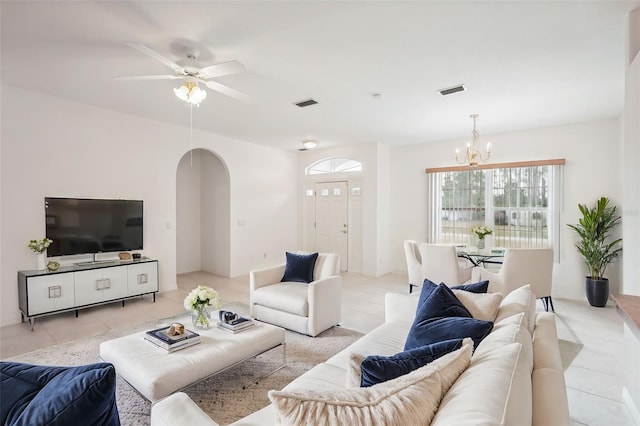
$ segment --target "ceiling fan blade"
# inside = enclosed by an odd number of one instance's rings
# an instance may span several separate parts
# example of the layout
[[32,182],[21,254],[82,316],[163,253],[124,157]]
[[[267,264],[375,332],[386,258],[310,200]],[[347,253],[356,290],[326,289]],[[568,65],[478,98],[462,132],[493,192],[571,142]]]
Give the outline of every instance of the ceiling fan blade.
[[119,80],[125,81],[146,80],[166,80],[183,79],[183,76],[169,75],[141,75],[139,76],[128,76],[114,77],[114,79]]
[[129,42],[124,42],[129,46],[154,59],[158,60],[172,69],[177,73],[184,73],[184,69],[179,65],[163,56],[141,44],[137,43]]
[[214,81],[202,81],[207,87],[213,90],[221,93],[228,96],[241,101],[247,102],[251,99],[247,95],[234,89],[227,86]]
[[206,67],[200,69],[199,72],[203,78],[210,78],[243,72],[245,68],[243,64],[235,60],[231,61]]

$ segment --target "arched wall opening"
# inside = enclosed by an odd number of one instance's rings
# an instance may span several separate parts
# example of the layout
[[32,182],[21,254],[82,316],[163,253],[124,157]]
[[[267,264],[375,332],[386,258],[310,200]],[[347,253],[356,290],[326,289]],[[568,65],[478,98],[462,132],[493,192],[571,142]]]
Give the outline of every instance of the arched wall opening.
[[208,150],[202,149],[194,149],[183,156],[178,165],[176,175],[176,270],[178,274],[197,271],[204,271],[227,277],[230,275],[230,181],[228,169],[220,157]]

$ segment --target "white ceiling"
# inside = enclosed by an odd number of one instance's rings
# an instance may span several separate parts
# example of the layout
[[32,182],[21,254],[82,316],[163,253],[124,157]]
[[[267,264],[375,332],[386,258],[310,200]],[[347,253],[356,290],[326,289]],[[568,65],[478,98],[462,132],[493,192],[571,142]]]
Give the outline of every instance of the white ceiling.
[[[189,109],[172,94],[179,81],[115,81],[116,76],[171,73],[171,69],[124,44],[125,40],[140,43],[175,61],[183,59],[186,46],[199,48],[202,67],[236,59],[246,65],[246,72],[215,79],[251,96],[247,104],[211,91],[200,107],[194,110],[194,128],[288,150],[300,149],[303,139],[317,139],[320,147],[376,142],[393,146],[464,137],[471,133],[470,113],[479,113],[478,130],[485,134],[615,117],[621,114],[624,102],[625,30],[628,11],[640,5],[640,1],[537,2],[381,1],[144,1],[135,2],[1,1],[1,82],[5,84],[188,127]],[[469,90],[443,98],[436,90],[463,83]],[[320,104],[301,109],[292,103],[312,97]]]

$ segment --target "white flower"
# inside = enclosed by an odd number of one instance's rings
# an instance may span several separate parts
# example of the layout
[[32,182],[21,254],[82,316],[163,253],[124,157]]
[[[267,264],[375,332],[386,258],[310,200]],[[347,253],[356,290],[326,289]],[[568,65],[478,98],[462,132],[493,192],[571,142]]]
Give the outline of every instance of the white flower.
[[48,238],[44,238],[41,240],[30,240],[28,244],[28,248],[37,253],[42,254],[50,245],[50,244],[54,241]]
[[491,229],[483,225],[482,226],[478,226],[471,229],[472,233],[476,235],[478,238],[483,239],[486,235],[490,235],[494,232]]
[[186,297],[184,301],[184,306],[186,310],[192,310],[197,308],[198,306],[203,305],[212,306],[216,309],[220,308],[221,304],[221,300],[219,295],[216,291],[209,287],[203,285],[199,285],[199,286],[191,291]]

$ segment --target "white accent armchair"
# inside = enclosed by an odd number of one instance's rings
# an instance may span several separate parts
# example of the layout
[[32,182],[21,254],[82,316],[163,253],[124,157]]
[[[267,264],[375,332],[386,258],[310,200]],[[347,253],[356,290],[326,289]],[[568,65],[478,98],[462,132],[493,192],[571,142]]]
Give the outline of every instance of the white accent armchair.
[[423,283],[422,259],[421,257],[418,243],[414,240],[404,240],[404,248],[407,266],[409,289],[409,293],[411,293],[414,287],[420,287]]
[[422,275],[424,279],[428,279],[437,284],[443,282],[449,286],[461,285],[470,282],[472,274],[473,266],[464,268],[460,267],[455,245],[429,244],[423,242],[420,246],[420,252],[422,260]]
[[551,295],[554,257],[552,248],[510,248],[505,251],[504,263],[498,272],[496,272],[482,268],[476,268],[473,276],[479,280],[489,280],[489,292],[499,292],[506,296],[510,292],[524,285],[529,284],[536,298],[542,299],[545,310],[549,311],[549,305],[554,313],[555,312]]
[[313,281],[309,283],[293,282],[280,282],[284,275],[286,263],[250,272],[250,313],[255,319],[269,323],[313,337],[339,323],[341,315],[342,280],[340,274],[340,258],[337,254],[319,253],[313,272]]

